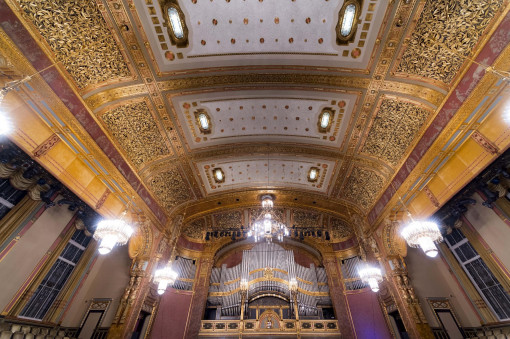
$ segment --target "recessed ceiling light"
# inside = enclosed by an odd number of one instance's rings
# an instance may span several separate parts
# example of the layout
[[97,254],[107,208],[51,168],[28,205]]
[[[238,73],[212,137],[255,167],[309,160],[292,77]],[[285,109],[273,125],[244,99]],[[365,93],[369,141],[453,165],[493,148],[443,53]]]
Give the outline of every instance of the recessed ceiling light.
[[223,170],[220,168],[214,168],[213,171],[213,175],[216,183],[221,183],[225,181],[225,176]]

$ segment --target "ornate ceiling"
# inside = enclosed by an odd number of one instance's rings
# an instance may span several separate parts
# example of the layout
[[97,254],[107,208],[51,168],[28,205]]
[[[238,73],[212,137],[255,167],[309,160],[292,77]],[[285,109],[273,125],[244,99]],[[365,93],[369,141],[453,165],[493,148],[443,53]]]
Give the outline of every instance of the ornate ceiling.
[[[161,207],[168,217],[191,201],[215,203],[241,195],[254,198],[245,205],[255,205],[257,194],[265,190],[307,198],[325,209],[336,206],[332,213],[343,214],[342,207],[367,216],[428,129],[440,131],[448,121],[433,120],[468,66],[466,56],[474,56],[481,50],[508,10],[508,3],[502,0],[388,1],[364,0],[355,22],[355,35],[348,41],[339,41],[337,27],[340,12],[345,5],[343,0],[323,0],[312,6],[302,0],[175,0],[183,14],[188,33],[187,43],[180,46],[172,41],[163,18],[163,0],[37,0],[6,0],[9,8],[52,60],[57,61],[65,81],[61,85],[81,97],[88,113],[72,113],[80,120],[79,114],[91,114],[92,120],[81,125],[124,176],[132,189],[142,192],[143,200],[154,213]],[[209,119],[209,129],[204,132],[197,117],[203,111]],[[330,124],[325,129],[320,126],[321,113],[331,112]],[[223,182],[216,182],[213,173],[214,168],[221,168],[225,177]],[[311,167],[319,169],[317,181],[309,181],[308,173]],[[408,174],[413,167],[405,165]]]

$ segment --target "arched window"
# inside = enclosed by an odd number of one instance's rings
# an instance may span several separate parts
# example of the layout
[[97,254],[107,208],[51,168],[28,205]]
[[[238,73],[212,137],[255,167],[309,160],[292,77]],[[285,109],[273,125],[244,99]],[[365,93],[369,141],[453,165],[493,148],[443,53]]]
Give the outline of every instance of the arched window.
[[163,12],[165,20],[165,26],[167,27],[170,38],[172,43],[178,47],[188,47],[188,29],[185,20],[185,16],[176,0],[167,0],[162,7]]
[[353,41],[356,33],[358,21],[361,11],[361,0],[347,0],[339,11],[338,22],[336,26],[337,43],[341,45],[347,44]]

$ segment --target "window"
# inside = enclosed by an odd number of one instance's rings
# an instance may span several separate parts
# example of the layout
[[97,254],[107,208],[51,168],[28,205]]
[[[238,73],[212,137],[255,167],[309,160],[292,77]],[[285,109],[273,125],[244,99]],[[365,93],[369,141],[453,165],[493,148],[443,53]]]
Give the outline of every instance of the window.
[[10,183],[9,179],[0,179],[0,219],[4,217],[15,205],[21,201],[21,199],[28,193],[25,191],[19,190],[13,187]]
[[64,249],[38,287],[33,295],[20,314],[20,317],[36,320],[42,320],[64,286],[85,250],[91,239],[91,237],[86,236],[83,230],[76,230]]
[[503,287],[462,232],[458,229],[454,229],[451,234],[447,235],[445,238],[447,245],[468,276],[475,287],[482,296],[485,301],[500,320],[506,320],[510,319],[510,295],[505,291]]
[[167,27],[169,36],[172,43],[173,44],[180,48],[188,46],[188,29],[186,25],[185,20],[184,14],[176,0],[168,0],[162,5],[162,9],[165,17],[165,21],[164,25]]
[[336,26],[337,44],[341,45],[345,45],[353,41],[354,41],[355,34],[357,29],[358,19],[360,15],[361,7],[361,0],[347,0],[342,7],[339,12],[337,25]]

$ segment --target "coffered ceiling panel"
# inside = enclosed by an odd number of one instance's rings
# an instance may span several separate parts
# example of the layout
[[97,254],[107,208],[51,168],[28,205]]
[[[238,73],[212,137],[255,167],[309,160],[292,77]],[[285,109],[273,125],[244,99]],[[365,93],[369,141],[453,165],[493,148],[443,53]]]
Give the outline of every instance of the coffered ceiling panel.
[[348,43],[337,43],[337,34],[335,30],[344,1],[340,0],[318,0],[312,4],[304,0],[291,1],[271,0],[242,0],[222,1],[182,0],[176,1],[182,10],[189,33],[189,44],[183,48],[173,45],[165,27],[162,8],[156,1],[134,0],[137,13],[149,41],[151,49],[160,71],[166,72],[184,69],[244,65],[307,65],[357,69],[365,69],[370,59],[374,45],[382,24],[389,1],[385,0],[371,0],[363,1],[359,21],[355,19],[356,30],[354,38]]
[[[309,190],[321,193],[327,193],[331,182],[336,163],[332,161],[317,160],[291,156],[277,156],[273,155],[267,156],[262,155],[260,156],[250,156],[227,159],[220,159],[209,161],[204,161],[197,163],[198,170],[207,194],[211,194],[231,190],[237,190],[245,188],[259,188],[263,187],[272,188],[283,188],[305,190]],[[218,182],[213,173],[214,170],[220,168],[224,174],[224,182]],[[312,167],[316,168],[318,172],[316,180],[309,182],[308,175],[309,171]]]
[[[284,90],[252,90],[246,91],[217,92],[200,95],[183,96],[174,98],[172,102],[182,129],[191,149],[197,148],[243,142],[281,142],[320,145],[337,148],[341,146],[355,106],[358,98],[355,94]],[[200,130],[199,122],[195,112],[205,111],[210,119],[210,132],[204,133]],[[332,112],[330,127],[326,129],[321,129],[319,123],[319,116],[325,110]]]

